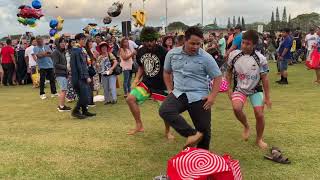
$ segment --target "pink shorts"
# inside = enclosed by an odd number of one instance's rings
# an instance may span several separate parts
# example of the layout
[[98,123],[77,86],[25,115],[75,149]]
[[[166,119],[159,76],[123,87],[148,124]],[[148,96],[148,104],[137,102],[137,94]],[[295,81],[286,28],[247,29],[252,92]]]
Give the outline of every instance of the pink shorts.
[[253,107],[263,107],[264,105],[264,97],[262,92],[258,92],[254,94],[248,96],[246,95],[240,92],[237,92],[237,91],[232,94],[232,99],[233,103],[235,101],[241,101],[244,105],[245,101],[246,103],[247,97],[249,97],[251,103]]

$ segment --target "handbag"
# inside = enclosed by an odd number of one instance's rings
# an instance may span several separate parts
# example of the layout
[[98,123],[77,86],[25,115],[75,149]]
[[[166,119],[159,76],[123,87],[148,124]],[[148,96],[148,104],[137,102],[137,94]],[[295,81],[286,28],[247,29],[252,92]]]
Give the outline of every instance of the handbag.
[[96,75],[96,71],[95,70],[92,66],[91,64],[88,68],[88,72],[90,77],[92,77]]
[[137,73],[139,68],[139,65],[136,60],[134,60],[132,65],[132,69],[131,72],[133,73]]
[[[112,75],[120,75],[122,72],[122,66],[121,68],[119,61],[118,63],[114,69]],[[113,61],[111,61],[111,66],[113,66]],[[109,60],[112,60],[110,58],[110,54],[108,54],[109,56]]]

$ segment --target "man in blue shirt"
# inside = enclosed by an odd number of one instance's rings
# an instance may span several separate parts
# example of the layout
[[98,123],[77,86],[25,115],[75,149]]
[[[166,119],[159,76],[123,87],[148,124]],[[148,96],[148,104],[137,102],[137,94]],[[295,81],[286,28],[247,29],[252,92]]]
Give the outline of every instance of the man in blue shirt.
[[[164,69],[164,79],[169,95],[163,103],[159,111],[160,116],[181,135],[188,138],[184,148],[197,146],[198,148],[209,149],[211,134],[211,108],[219,91],[219,87],[222,79],[220,70],[212,56],[200,48],[203,40],[203,33],[198,27],[190,27],[185,33],[185,45],[182,47],[176,48],[168,52],[165,62]],[[180,114],[188,109],[188,111],[195,126],[195,129],[190,126]],[[209,83],[214,78],[214,86],[210,94]]]
[[34,47],[32,55],[33,55],[34,59],[36,59],[38,66],[40,70],[40,97],[43,101],[46,97],[44,90],[45,82],[46,77],[50,82],[51,93],[51,97],[57,97],[58,95],[56,89],[53,62],[51,58],[52,51],[49,46],[44,45],[43,39],[41,37],[37,37],[36,39],[37,43],[37,47]]
[[288,84],[288,80],[287,79],[288,75],[287,71],[288,67],[288,63],[292,58],[292,54],[290,50],[291,50],[292,45],[293,41],[290,35],[290,29],[286,28],[283,30],[282,31],[282,37],[284,38],[279,48],[278,55],[279,66],[281,74],[281,80],[275,82],[282,85]]
[[237,25],[235,28],[235,37],[232,43],[232,45],[230,49],[229,49],[225,55],[225,58],[227,58],[231,52],[235,50],[239,50],[241,49],[242,39],[242,29],[241,25]]

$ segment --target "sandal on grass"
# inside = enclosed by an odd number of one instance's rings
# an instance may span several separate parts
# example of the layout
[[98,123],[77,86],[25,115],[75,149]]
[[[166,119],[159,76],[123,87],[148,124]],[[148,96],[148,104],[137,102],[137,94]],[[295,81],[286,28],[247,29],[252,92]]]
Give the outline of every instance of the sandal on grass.
[[283,156],[281,151],[280,149],[276,147],[272,147],[271,150],[271,155],[265,155],[264,158],[278,163],[283,164],[289,164],[291,163],[288,158],[287,158]]

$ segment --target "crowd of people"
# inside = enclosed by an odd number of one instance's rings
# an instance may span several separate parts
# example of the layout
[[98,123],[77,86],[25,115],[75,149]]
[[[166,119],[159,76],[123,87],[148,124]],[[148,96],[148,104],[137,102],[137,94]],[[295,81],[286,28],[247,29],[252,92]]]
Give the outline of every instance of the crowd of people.
[[[72,116],[79,119],[84,119],[97,115],[88,111],[90,107],[95,107],[94,96],[99,94],[102,87],[104,98],[104,105],[117,104],[120,75],[123,75],[123,94],[135,121],[135,128],[127,132],[130,136],[144,131],[140,108],[141,104],[150,99],[160,102],[159,115],[164,120],[165,128],[165,136],[169,139],[175,138],[170,130],[170,126],[187,139],[184,147],[196,146],[200,148],[209,149],[211,134],[211,108],[220,90],[220,84],[224,79],[234,88],[229,88],[228,92],[235,116],[241,123],[244,128],[242,136],[244,140],[248,140],[250,132],[250,127],[243,109],[246,100],[250,99],[256,119],[256,129],[257,133],[256,142],[260,148],[265,149],[268,145],[263,141],[264,123],[264,106],[271,107],[270,86],[268,76],[269,68],[267,60],[274,60],[277,64],[279,74],[281,78],[277,83],[281,85],[288,85],[288,64],[293,64],[309,59],[311,52],[316,48],[320,49],[320,30],[311,29],[309,34],[304,37],[299,30],[282,29],[280,34],[260,34],[253,30],[243,31],[242,26],[238,25],[229,30],[227,34],[210,33],[207,38],[199,27],[189,27],[183,35],[175,35],[159,36],[158,32],[152,27],[146,27],[142,29],[139,41],[135,41],[132,37],[117,38],[109,34],[98,34],[93,37],[82,33],[77,34],[73,39],[62,36],[54,42],[45,43],[42,37],[31,37],[28,42],[13,46],[9,38],[5,44],[1,44],[1,57],[0,78],[3,86],[23,85],[31,81],[34,88],[40,88],[39,96],[44,101],[47,97],[45,90],[46,80],[49,81],[51,97],[58,98],[58,104],[57,111],[62,112],[71,111]],[[184,111],[188,111],[195,128],[191,127],[180,114]],[[66,105],[66,102],[78,101],[73,109]],[[320,84],[320,70],[316,69],[317,80],[315,82]]]

